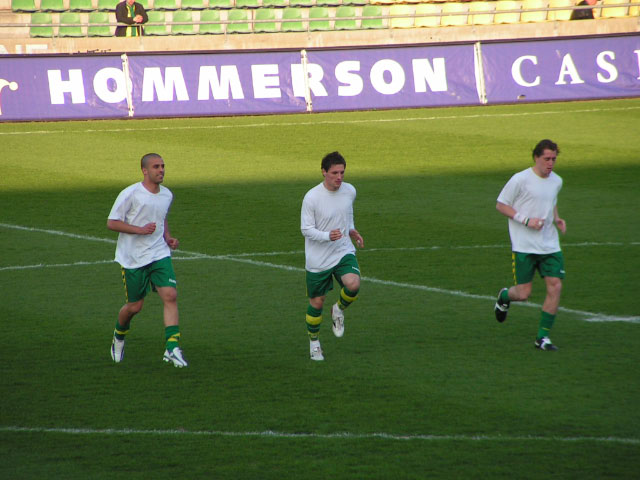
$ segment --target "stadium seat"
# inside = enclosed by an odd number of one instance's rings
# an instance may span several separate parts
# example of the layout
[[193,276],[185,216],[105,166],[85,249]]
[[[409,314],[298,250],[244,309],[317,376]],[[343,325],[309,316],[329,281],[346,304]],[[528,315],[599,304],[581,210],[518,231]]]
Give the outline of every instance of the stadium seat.
[[494,19],[494,23],[499,24],[512,24],[520,22],[520,16],[521,2],[513,0],[498,0],[496,3]]
[[[562,21],[569,20],[573,11],[569,9],[567,10],[549,10],[547,18],[551,21]],[[571,7],[575,5],[574,0],[549,0],[549,8]]]
[[[625,6],[623,7],[609,7],[601,9],[601,18],[617,18],[629,16],[629,7]],[[636,0],[602,0],[602,5],[605,6],[616,5],[630,3]],[[636,6],[631,8],[637,8]]]
[[94,8],[92,4],[92,0],[69,0],[69,11],[76,12],[90,12],[94,10]]
[[45,12],[62,12],[66,10],[66,8],[64,5],[63,0],[41,0],[40,11]]
[[255,20],[261,20],[265,22],[254,23],[254,32],[259,33],[272,33],[277,32],[277,25],[275,21],[276,17],[274,9],[270,8],[261,8],[256,11]]
[[265,7],[284,7],[288,4],[287,0],[262,0],[262,6]]
[[352,30],[357,29],[356,20],[355,18],[356,14],[355,7],[351,6],[343,5],[336,9],[335,15],[334,30]]
[[27,13],[35,12],[38,10],[35,5],[34,0],[11,0],[11,8],[13,12],[29,12]]
[[314,0],[290,0],[289,2],[289,6],[294,7],[309,7],[313,6],[314,2]]
[[[381,18],[375,19],[362,19],[361,24],[361,29],[377,29],[384,28],[383,19]],[[380,17],[382,16],[382,8],[377,5],[367,5],[363,7],[362,14],[363,17]]]
[[181,10],[202,10],[206,8],[207,8],[206,1],[207,0],[181,0],[181,7],[180,5]]
[[342,5],[358,6],[362,6],[367,4],[369,3],[368,0],[342,0]]
[[64,12],[60,14],[59,22],[60,24],[58,35],[60,37],[85,37],[81,25],[81,21],[80,14],[75,12]]
[[548,11],[534,11],[532,12],[527,10],[544,9],[548,7],[548,0],[523,0],[521,17],[520,18],[520,22],[542,22],[547,20]]
[[[472,25],[487,25],[493,23],[493,14],[495,7],[495,1],[472,1],[469,6],[469,13],[468,22]],[[483,13],[488,12],[490,13]]]
[[[199,34],[222,34],[224,30],[223,29],[223,25],[219,23],[211,23],[209,24],[200,24],[199,29]],[[200,13],[200,22],[216,22],[220,20],[220,14],[219,10],[205,10]]]
[[321,7],[335,7],[341,5],[343,2],[340,0],[316,0],[315,5]]
[[306,31],[302,21],[302,9],[292,7],[288,7],[283,10],[282,20],[301,20],[294,22],[281,22],[281,32],[297,32]]
[[98,0],[97,6],[97,10],[102,11],[115,11],[115,9],[120,0]]
[[258,8],[259,6],[259,1],[257,0],[236,0],[235,5],[236,8]]
[[113,32],[111,27],[106,25],[91,25],[94,24],[105,24],[110,23],[109,14],[108,12],[103,12],[95,11],[89,13],[89,24],[87,32],[89,37],[108,37],[113,36]]
[[328,7],[312,7],[309,11],[309,31],[326,31],[331,29],[330,25],[329,16],[329,11]]
[[250,14],[248,10],[240,9],[233,9],[229,11],[227,20],[232,21],[245,21],[246,23],[231,23],[227,24],[226,29],[227,33],[251,33],[249,22],[246,22],[249,18]]
[[432,16],[417,16],[424,14],[436,14],[441,13],[442,9],[442,4],[438,3],[424,3],[416,5],[415,15],[416,13],[415,22],[415,27],[436,27],[440,26],[441,17],[436,15]]
[[209,0],[209,8],[212,9],[231,9],[233,6],[233,0]]
[[[148,22],[144,26],[144,34],[147,36],[163,36],[168,35],[166,24],[165,11],[160,11],[155,10],[147,12],[148,18]],[[161,25],[149,25],[152,23],[163,24]]]
[[170,11],[179,9],[176,0],[154,0],[154,5],[153,9],[156,10]]
[[187,24],[177,24],[173,22],[181,23],[188,22],[193,22],[193,18],[191,10],[181,10],[173,12],[172,16],[171,35],[192,35],[196,33],[193,23]]
[[455,26],[466,25],[468,21],[468,15],[461,15],[461,13],[468,13],[468,7],[466,3],[458,2],[445,2],[442,7],[442,14],[450,14],[455,13],[459,15],[443,15],[441,18],[441,26]]
[[[410,15],[414,14],[414,8],[412,5],[402,4],[395,4],[390,7],[389,13],[393,16],[398,15]],[[391,28],[412,28],[414,25],[414,17],[406,17],[404,18],[390,18],[390,24]]]
[[[30,37],[43,37],[48,38],[53,37],[53,27],[45,26],[38,26],[40,27],[30,26]],[[31,24],[52,24],[52,17],[50,13],[42,12],[36,12],[31,15]]]

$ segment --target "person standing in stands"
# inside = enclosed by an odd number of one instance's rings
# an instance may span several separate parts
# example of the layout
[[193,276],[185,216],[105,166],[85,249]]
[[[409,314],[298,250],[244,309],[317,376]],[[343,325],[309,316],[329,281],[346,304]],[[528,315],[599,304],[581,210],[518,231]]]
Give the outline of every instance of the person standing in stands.
[[[570,20],[575,20],[594,19],[593,9],[588,9],[574,9],[571,15]],[[592,6],[596,4],[598,0],[581,0],[576,6]]]
[[133,0],[124,0],[117,5],[115,11],[116,15],[116,19],[119,24],[127,24],[125,25],[117,25],[115,32],[115,36],[120,37],[136,37],[141,36],[145,33],[142,25],[148,21],[148,16],[143,6]]

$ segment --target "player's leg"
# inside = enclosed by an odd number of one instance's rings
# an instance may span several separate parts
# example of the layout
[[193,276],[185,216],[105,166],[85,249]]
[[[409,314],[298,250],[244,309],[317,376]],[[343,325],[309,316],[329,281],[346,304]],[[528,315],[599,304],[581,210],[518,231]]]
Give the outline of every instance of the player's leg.
[[152,263],[151,274],[151,281],[163,303],[163,316],[165,331],[165,351],[163,356],[163,360],[172,364],[177,367],[185,367],[189,365],[184,359],[179,343],[181,334],[179,324],[179,314],[177,302],[177,283],[170,256]]
[[542,308],[538,332],[535,343],[536,348],[544,350],[558,350],[549,338],[549,333],[555,322],[556,316],[559,306],[564,275],[564,261],[561,251],[553,254],[544,256],[541,261],[540,268],[546,284],[546,296]]
[[327,293],[333,288],[332,274],[332,270],[328,270],[323,272],[312,272],[306,271],[306,285],[309,302],[307,306],[305,321],[310,344],[310,358],[316,361],[320,361],[324,360],[323,354],[319,339],[320,328],[322,320],[322,310]]
[[337,302],[332,306],[333,333],[338,337],[342,337],[344,333],[344,310],[352,304],[357,298],[360,288],[360,269],[356,257],[350,254],[342,258],[340,262],[335,269],[335,276],[341,287],[340,295]]
[[121,268],[123,282],[125,294],[125,303],[120,309],[114,330],[110,352],[114,362],[118,363],[123,361],[126,336],[129,332],[132,318],[141,311],[143,306],[145,297],[150,288],[149,277],[146,268],[132,269]]
[[512,252],[512,267],[515,285],[509,287],[505,287],[500,290],[494,307],[494,311],[497,321],[504,322],[507,316],[511,301],[526,301],[530,296],[532,289],[532,282],[536,268],[536,259],[534,255]]

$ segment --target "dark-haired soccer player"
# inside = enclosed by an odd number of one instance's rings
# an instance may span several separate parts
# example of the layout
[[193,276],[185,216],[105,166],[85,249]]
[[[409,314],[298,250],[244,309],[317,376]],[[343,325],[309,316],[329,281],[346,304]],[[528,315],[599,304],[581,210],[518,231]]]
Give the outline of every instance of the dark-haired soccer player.
[[121,265],[126,297],[126,301],[119,312],[112,341],[111,352],[112,359],[117,363],[121,362],[124,356],[125,337],[129,331],[131,319],[142,310],[145,296],[152,288],[159,294],[164,306],[164,319],[166,344],[163,360],[171,363],[176,367],[188,367],[179,345],[180,332],[177,299],[177,283],[171,260],[171,249],[177,249],[179,242],[170,233],[167,217],[173,198],[172,191],[161,185],[165,172],[165,163],[160,155],[153,153],[142,156],[141,163],[143,180],[124,189],[118,196],[108,217],[107,228],[119,233],[116,250],[115,260]]
[[566,230],[566,222],[558,215],[557,198],[563,184],[561,177],[553,172],[559,150],[557,144],[546,139],[539,142],[533,150],[534,165],[512,176],[499,194],[496,207],[499,212],[508,217],[515,281],[514,287],[500,289],[494,309],[497,321],[503,322],[506,318],[511,301],[526,301],[531,293],[534,274],[538,271],[546,283],[546,297],[543,304],[538,331],[534,345],[538,349],[552,351],[558,349],[549,338],[549,333],[554,323],[559,304],[563,279],[565,275],[563,255],[560,248],[557,229],[564,234]]
[[356,190],[352,185],[343,181],[347,162],[339,152],[333,152],[326,155],[321,161],[321,170],[324,177],[323,182],[308,191],[303,199],[301,213],[301,230],[305,240],[305,262],[307,293],[309,300],[306,317],[306,322],[310,343],[310,359],[317,361],[325,360],[319,339],[319,332],[322,319],[322,309],[327,293],[332,290],[334,277],[341,287],[339,299],[332,307],[333,332],[336,337],[342,337],[344,333],[344,311],[356,298],[360,288],[360,272],[352,239],[360,248],[364,246],[363,238],[355,228],[353,216],[353,204],[356,197]]

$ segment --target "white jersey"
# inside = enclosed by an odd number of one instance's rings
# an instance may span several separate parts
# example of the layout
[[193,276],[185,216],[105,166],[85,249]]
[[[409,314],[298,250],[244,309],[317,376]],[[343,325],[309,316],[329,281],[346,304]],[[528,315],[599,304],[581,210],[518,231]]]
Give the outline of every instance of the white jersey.
[[554,221],[554,212],[557,202],[557,197],[562,187],[563,182],[561,178],[552,171],[547,178],[542,178],[535,173],[531,167],[512,176],[500,193],[497,201],[510,206],[523,215],[530,218],[544,218],[544,227],[539,231],[528,227],[510,218],[508,219],[509,230],[513,251],[523,253],[546,254],[561,251],[558,234]]
[[120,232],[118,238],[115,259],[121,266],[128,269],[139,268],[171,255],[170,249],[164,238],[164,223],[173,199],[173,195],[169,189],[160,184],[160,191],[155,194],[150,192],[139,182],[128,187],[119,194],[112,208],[108,220],[118,220],[128,224],[141,227],[152,222],[156,224],[156,230],[150,235],[129,234]]
[[[343,182],[338,190],[330,191],[321,183],[307,192],[302,202],[301,217],[301,230],[305,240],[305,267],[308,272],[319,272],[327,270],[337,265],[341,258],[348,254],[355,253],[355,248],[349,236],[349,230],[354,229],[353,210],[353,203],[356,197],[356,190],[352,185]],[[329,237],[331,231],[339,228],[343,236],[339,240],[331,241]]]

